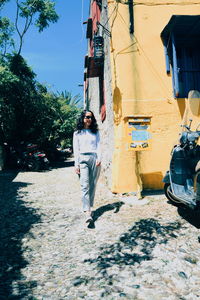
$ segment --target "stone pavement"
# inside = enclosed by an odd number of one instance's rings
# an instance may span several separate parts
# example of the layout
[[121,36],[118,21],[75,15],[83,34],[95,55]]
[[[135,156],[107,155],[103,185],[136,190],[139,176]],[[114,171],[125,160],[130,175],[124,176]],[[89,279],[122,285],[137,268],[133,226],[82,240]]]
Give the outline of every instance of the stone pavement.
[[198,239],[200,224],[199,215],[184,208],[171,205],[163,195],[146,195],[143,200],[138,200],[131,196],[114,195],[108,192],[100,181],[98,185],[96,200],[95,222],[87,227],[81,209],[78,178],[73,169],[73,162],[69,160],[63,165],[59,165],[51,170],[43,172],[0,172],[0,199],[1,203],[0,220],[0,300],[14,299],[57,300],[76,300],[80,299],[95,300],[105,299],[158,300],[191,300],[200,299],[200,244]]

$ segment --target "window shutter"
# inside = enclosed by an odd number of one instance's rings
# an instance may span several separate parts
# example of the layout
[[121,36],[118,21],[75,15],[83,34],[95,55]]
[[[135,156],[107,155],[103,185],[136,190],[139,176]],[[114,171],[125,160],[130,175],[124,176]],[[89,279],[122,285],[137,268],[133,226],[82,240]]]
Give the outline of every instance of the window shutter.
[[84,64],[84,68],[87,68],[88,66],[88,56],[85,56]]
[[88,39],[92,39],[93,32],[91,31],[93,31],[93,27],[92,20],[90,17],[87,22],[86,39],[87,38]]

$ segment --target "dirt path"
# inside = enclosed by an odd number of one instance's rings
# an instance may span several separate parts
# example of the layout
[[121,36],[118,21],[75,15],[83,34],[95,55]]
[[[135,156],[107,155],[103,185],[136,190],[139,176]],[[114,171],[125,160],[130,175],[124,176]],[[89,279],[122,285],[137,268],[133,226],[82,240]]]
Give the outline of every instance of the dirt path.
[[46,299],[59,300],[63,299],[74,300],[80,299],[95,300],[103,299],[162,300],[182,299],[193,300],[200,298],[200,244],[198,240],[200,219],[196,213],[191,214],[188,210],[170,205],[163,194],[148,196],[139,201],[130,196],[116,196],[106,191],[103,185],[99,182],[96,200],[95,222],[87,228],[81,210],[78,179],[73,169],[73,161],[69,161],[63,165],[46,172],[4,172],[0,173],[0,199],[1,203],[0,222],[0,299]]

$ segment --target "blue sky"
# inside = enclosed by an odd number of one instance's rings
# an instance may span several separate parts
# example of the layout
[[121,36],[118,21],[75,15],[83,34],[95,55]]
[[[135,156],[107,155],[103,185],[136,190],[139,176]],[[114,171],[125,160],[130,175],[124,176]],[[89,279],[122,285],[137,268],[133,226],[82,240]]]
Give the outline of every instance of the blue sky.
[[[89,0],[56,0],[56,10],[60,18],[57,23],[53,24],[53,23],[41,33],[40,33],[33,27],[27,32],[22,51],[22,55],[27,61],[37,75],[37,80],[42,83],[46,84],[49,88],[51,90],[60,92],[66,90],[70,92],[74,95],[79,94],[83,95],[83,88],[78,86],[78,84],[83,84],[84,62],[84,57],[86,54],[87,49],[86,30],[86,25],[82,25],[82,21],[87,20],[89,13]],[[2,12],[2,15],[10,17],[14,15],[15,9],[15,0],[12,0],[6,4]]]

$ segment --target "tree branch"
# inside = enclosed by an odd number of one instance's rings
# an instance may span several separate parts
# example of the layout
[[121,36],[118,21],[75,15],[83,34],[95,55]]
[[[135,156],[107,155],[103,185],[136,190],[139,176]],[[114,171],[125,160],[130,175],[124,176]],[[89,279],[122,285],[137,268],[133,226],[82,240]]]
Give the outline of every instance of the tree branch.
[[17,32],[19,36],[20,42],[18,53],[19,54],[21,53],[23,42],[23,38],[30,26],[32,22],[33,14],[33,13],[29,16],[26,17],[26,20],[23,31],[21,33],[19,27],[18,28],[19,13],[19,0],[16,0],[17,7],[17,11],[16,16],[15,25]]
[[18,27],[19,12],[19,4],[18,0],[16,0],[17,9],[16,13],[15,24],[15,26],[18,34],[21,38],[21,34]]
[[16,14],[15,23],[15,27],[19,36],[20,42],[19,51],[18,49],[18,54],[22,53],[21,52],[23,42],[23,38],[20,31],[18,26],[19,14],[19,2],[20,1],[16,0],[17,9]]
[[[32,24],[33,19],[39,12],[39,16],[38,21],[36,18],[36,24],[39,28],[39,32],[43,30],[47,26],[49,22],[56,22],[58,18],[58,16],[55,11],[53,2],[49,0],[41,0],[41,4],[39,0],[40,5],[38,7],[37,2],[38,0],[26,1],[15,0],[17,8],[15,20],[15,25],[16,31],[19,37],[19,45],[18,54],[22,53],[21,52],[24,40],[24,36]],[[25,23],[23,25],[19,24],[19,20],[21,16],[22,19],[25,19]]]

